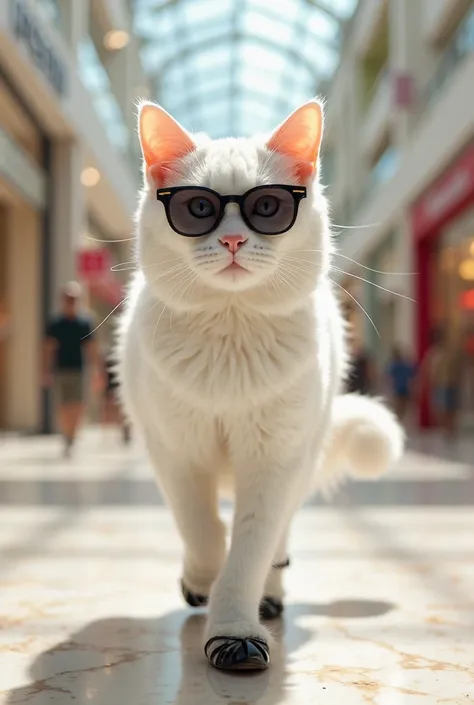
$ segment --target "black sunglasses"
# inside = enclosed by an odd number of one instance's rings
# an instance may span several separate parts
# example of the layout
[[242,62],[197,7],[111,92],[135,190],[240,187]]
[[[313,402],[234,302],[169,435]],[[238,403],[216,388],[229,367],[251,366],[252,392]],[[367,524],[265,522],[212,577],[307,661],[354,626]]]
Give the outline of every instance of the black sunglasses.
[[241,195],[231,195],[223,196],[211,189],[205,187],[191,186],[174,187],[157,191],[157,199],[163,203],[168,221],[172,229],[179,234],[188,237],[198,237],[207,235],[217,229],[223,217],[227,204],[236,203],[239,207],[242,219],[251,230],[260,234],[270,236],[282,234],[292,227],[296,219],[300,200],[306,197],[306,187],[283,185],[256,186]]

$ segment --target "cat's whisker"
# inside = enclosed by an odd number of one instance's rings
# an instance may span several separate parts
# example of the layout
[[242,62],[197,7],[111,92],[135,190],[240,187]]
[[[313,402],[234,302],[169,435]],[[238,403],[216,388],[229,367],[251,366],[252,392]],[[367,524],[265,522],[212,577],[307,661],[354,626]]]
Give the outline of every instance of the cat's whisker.
[[127,301],[129,297],[127,296],[116,305],[98,325],[85,336],[80,340],[83,340],[89,337],[97,331],[115,312],[115,311]]
[[340,284],[336,280],[331,279],[332,283],[334,284],[348,295],[356,304],[363,312],[373,327],[376,333],[379,338],[381,337],[376,325],[373,320],[365,309],[355,297]]
[[[315,268],[315,264],[317,267],[317,263],[308,261],[304,261],[291,258],[287,258],[285,257],[283,261],[286,267],[294,273],[294,272],[308,276],[314,279],[316,275]],[[306,284],[306,280],[301,280],[305,281]]]
[[351,230],[364,229],[374,228],[379,227],[381,223],[380,222],[376,222],[374,223],[365,224],[359,225],[350,225],[352,226],[338,224],[336,223],[331,223],[330,226],[331,229],[334,228]]
[[187,273],[189,274],[183,276],[174,287],[171,293],[169,301],[163,305],[163,308],[157,321],[154,330],[152,340],[152,349],[155,349],[155,341],[156,333],[158,329],[161,319],[166,309],[170,306],[173,299],[175,295],[181,286],[188,281],[190,276],[192,277],[195,274],[192,272]]
[[[357,305],[364,313],[374,328],[379,338],[380,336],[379,332],[374,322],[368,313],[365,309],[350,292],[349,292],[341,285],[337,282],[333,280],[330,280],[335,284],[349,296]],[[299,276],[301,279],[301,273],[297,271],[299,267],[301,271],[304,271],[304,266],[308,263],[304,262],[299,262],[297,267],[293,264],[288,263],[288,266],[293,268],[292,270],[294,276]],[[309,269],[305,271],[309,273]]]
[[[181,301],[186,293],[189,289],[194,283],[197,280],[198,276],[196,273],[192,273],[192,275],[189,280],[187,284],[186,283],[183,289],[177,300],[177,302]],[[174,316],[174,311],[172,308],[171,312],[170,321],[170,329],[171,329],[173,314]],[[184,300],[187,301],[187,299]]]
[[[149,299],[153,297],[153,290],[152,285],[161,279],[168,274],[174,275],[168,279],[163,281],[162,284],[167,284],[172,278],[176,276],[181,272],[189,271],[187,266],[181,263],[179,266],[175,266],[163,272],[155,277],[149,282],[150,286],[149,290],[146,294],[144,301],[139,304],[139,308],[142,309],[144,304],[146,304]],[[155,303],[151,310],[157,304]]]
[[221,253],[219,252],[216,252],[212,253],[208,253],[195,256],[194,257],[194,262],[198,263],[199,262],[206,261],[220,257],[221,257]]
[[338,267],[331,267],[332,271],[340,273],[366,283],[376,288],[396,296],[414,303],[418,303],[417,300],[405,295],[401,294],[369,280],[346,271]]
[[178,258],[174,257],[166,260],[161,260],[157,262],[145,265],[140,264],[139,260],[133,260],[125,262],[114,264],[110,269],[110,271],[116,272],[132,270],[134,269],[138,270],[157,267],[172,262],[176,262]]
[[287,287],[291,288],[294,293],[299,297],[299,293],[295,287],[291,282],[281,270],[282,269],[278,269],[276,272],[277,276],[280,277]]
[[307,288],[308,284],[314,284],[314,270],[310,269],[305,269],[301,267],[298,267],[293,264],[289,262],[286,262],[286,267],[288,270],[288,275],[297,279],[300,283],[304,285],[305,289]]
[[[333,256],[341,258],[351,262],[364,269],[373,273],[384,275],[397,276],[415,276],[417,272],[394,272],[374,269],[365,265],[350,257],[341,253],[335,251],[330,254]],[[323,253],[323,249],[311,249],[303,249],[295,250],[295,252],[304,252]]]
[[288,265],[292,265],[294,267],[306,268],[307,272],[308,271],[314,272],[314,268],[321,263],[311,260],[306,259],[304,260],[285,256],[282,261]]
[[137,239],[136,235],[133,236],[128,238],[118,239],[103,239],[97,238],[90,236],[86,236],[86,239],[97,242],[108,243],[126,242],[131,241]]
[[173,266],[162,272],[153,278],[150,282],[150,284],[157,282],[159,280],[169,274],[171,274],[180,271],[189,270],[188,266],[182,263]]

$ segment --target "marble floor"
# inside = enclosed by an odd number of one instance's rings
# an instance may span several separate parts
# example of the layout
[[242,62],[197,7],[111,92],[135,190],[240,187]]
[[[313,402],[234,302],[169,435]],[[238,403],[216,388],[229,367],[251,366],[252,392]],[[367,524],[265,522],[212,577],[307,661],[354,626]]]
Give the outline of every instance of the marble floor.
[[293,563],[287,574],[287,607],[284,619],[275,629],[276,642],[270,670],[253,676],[230,676],[207,667],[201,647],[205,614],[185,608],[178,592],[181,546],[168,511],[159,496],[140,446],[123,447],[114,431],[93,430],[85,433],[72,460],[61,460],[57,439],[0,438],[0,705],[204,705],[258,703],[262,705],[396,705],[474,704],[474,441],[447,451],[433,441],[418,442],[397,471],[377,484],[348,484],[329,507],[318,500],[303,509],[295,522],[291,548]]

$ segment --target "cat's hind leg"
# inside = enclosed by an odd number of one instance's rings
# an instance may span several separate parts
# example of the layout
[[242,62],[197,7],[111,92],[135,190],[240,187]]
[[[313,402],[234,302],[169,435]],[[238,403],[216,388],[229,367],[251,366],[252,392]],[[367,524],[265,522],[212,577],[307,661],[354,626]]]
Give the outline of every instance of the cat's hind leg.
[[290,566],[290,561],[287,550],[288,527],[284,532],[279,544],[265,582],[265,586],[262,601],[261,599],[259,610],[260,618],[267,621],[279,618],[284,610],[283,598],[284,596],[283,577],[286,568]]

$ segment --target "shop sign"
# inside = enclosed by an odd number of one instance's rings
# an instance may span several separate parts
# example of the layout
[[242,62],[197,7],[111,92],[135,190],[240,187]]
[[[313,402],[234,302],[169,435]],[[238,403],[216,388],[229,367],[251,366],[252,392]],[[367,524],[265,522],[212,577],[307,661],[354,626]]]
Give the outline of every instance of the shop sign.
[[21,0],[10,0],[11,21],[15,37],[26,49],[32,61],[38,70],[43,74],[50,84],[59,95],[63,95],[66,90],[66,70],[64,64],[51,46],[32,14]]
[[460,297],[460,304],[462,309],[470,311],[474,311],[474,289],[470,289],[462,293]]
[[96,281],[106,276],[110,273],[111,260],[110,253],[106,248],[92,248],[88,250],[81,250],[78,254],[77,269],[79,277],[87,282]]
[[415,205],[412,212],[412,220],[415,237],[419,239],[437,230],[451,217],[455,215],[458,210],[470,197],[474,197],[474,145],[459,159],[459,161],[452,167],[436,182],[428,190]]

